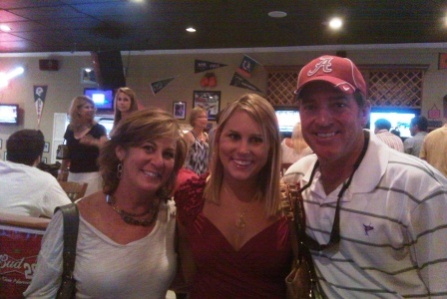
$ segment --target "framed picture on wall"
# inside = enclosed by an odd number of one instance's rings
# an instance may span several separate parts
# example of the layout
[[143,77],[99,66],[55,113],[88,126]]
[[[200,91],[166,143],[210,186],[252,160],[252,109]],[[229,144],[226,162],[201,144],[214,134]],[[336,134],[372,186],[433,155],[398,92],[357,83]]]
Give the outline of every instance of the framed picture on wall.
[[44,145],[43,153],[44,152],[45,153],[49,153],[49,149],[50,147],[49,142],[45,142]]
[[94,70],[90,68],[82,68],[81,71],[81,83],[84,84],[96,84],[96,79]]
[[217,115],[220,110],[221,92],[219,91],[194,91],[193,94],[193,107],[195,107],[199,106],[207,110],[208,118],[208,120],[216,120]]
[[180,101],[178,101],[173,103],[173,109],[172,113],[175,119],[185,119],[186,115],[186,102]]

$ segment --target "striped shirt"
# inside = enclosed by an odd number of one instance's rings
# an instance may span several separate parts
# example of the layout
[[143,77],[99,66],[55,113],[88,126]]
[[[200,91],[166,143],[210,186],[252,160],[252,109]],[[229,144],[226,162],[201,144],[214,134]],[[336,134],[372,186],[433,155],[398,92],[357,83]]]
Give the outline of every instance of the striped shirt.
[[[341,242],[322,251],[311,251],[320,285],[328,298],[424,298],[447,298],[447,180],[442,174],[425,162],[413,156],[400,153],[388,147],[372,134],[367,152],[341,202],[340,221]],[[334,217],[337,198],[341,186],[326,196],[321,183],[318,170],[310,188],[303,192],[304,203],[306,212],[307,234],[322,244],[328,243]],[[315,154],[302,159],[290,167],[283,178],[288,182],[300,182],[302,186],[309,181],[310,173],[317,159]]]
[[403,142],[401,138],[385,129],[384,129],[377,131],[376,136],[382,141],[390,147],[400,152],[404,152],[404,146]]

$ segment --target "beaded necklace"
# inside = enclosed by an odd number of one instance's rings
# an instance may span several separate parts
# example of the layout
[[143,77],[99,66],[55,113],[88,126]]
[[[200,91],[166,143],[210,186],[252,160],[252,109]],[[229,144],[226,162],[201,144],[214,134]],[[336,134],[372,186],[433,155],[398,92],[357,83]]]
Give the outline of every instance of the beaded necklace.
[[[114,197],[109,195],[106,195],[106,201],[117,214],[119,214],[123,221],[128,224],[147,227],[152,225],[155,221],[158,215],[158,209],[159,211],[158,204],[156,209],[150,209],[144,213],[138,214],[129,213],[115,206]],[[135,217],[139,217],[152,213],[152,216],[148,219],[143,220],[135,219]]]

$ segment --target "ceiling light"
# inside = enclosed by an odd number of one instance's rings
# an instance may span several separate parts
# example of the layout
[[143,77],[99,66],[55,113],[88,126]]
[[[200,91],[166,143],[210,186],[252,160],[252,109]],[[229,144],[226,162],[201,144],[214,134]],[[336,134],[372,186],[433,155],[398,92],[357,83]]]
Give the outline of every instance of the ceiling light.
[[12,29],[8,26],[3,24],[1,25],[0,26],[0,30],[6,32],[12,31],[10,30]]
[[340,29],[342,27],[343,23],[341,19],[339,18],[335,18],[331,19],[329,23],[329,27],[333,29]]
[[192,27],[189,27],[185,30],[188,32],[193,33],[191,32],[196,32],[196,29]]
[[282,11],[272,11],[268,13],[268,16],[274,18],[282,18],[287,16],[287,13]]

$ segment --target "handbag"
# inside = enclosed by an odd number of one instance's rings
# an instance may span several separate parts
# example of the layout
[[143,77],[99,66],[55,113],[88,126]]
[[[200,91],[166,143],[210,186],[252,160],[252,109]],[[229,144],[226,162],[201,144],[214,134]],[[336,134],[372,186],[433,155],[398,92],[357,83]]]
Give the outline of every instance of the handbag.
[[66,145],[66,141],[64,138],[64,143],[59,145],[58,146],[56,154],[56,159],[68,159],[69,157],[69,149],[67,143]]
[[291,270],[285,279],[287,290],[287,299],[316,299],[323,298],[317,282],[316,275],[312,259],[309,249],[302,244],[299,240],[303,239],[305,233],[302,228],[304,227],[301,222],[305,220],[302,214],[304,210],[302,203],[303,200],[301,194],[297,185],[290,185],[284,184],[282,192],[282,203],[283,209],[289,221],[290,238],[294,255],[294,259]]
[[76,288],[76,282],[73,276],[76,254],[76,247],[79,223],[79,212],[76,204],[72,203],[64,206],[59,207],[55,210],[60,210],[63,215],[63,224],[64,230],[63,239],[64,243],[63,252],[63,266],[62,281],[57,293],[56,299],[68,299],[75,298]]

